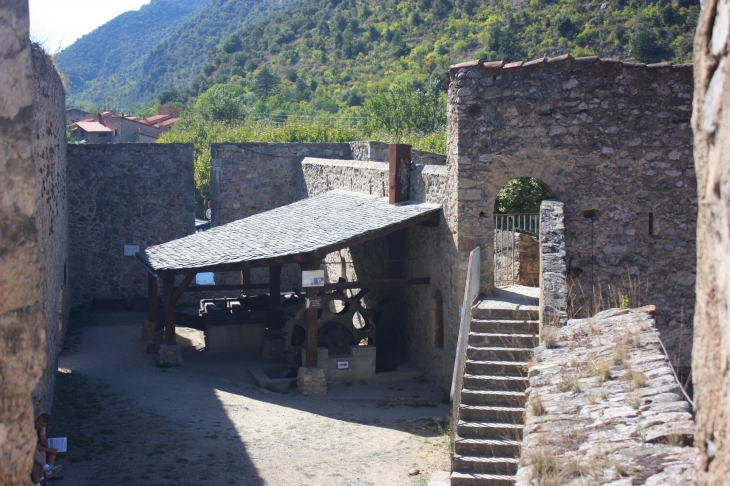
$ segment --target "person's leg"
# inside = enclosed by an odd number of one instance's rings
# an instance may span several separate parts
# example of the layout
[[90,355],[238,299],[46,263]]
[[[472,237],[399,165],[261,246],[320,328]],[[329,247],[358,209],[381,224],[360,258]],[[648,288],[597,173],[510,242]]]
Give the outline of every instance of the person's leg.
[[47,464],[51,466],[53,466],[55,462],[56,458],[56,454],[47,454]]
[[40,484],[40,479],[44,476],[44,466],[46,462],[44,454],[40,451],[36,449],[34,453],[33,461],[34,459],[33,468],[31,474],[31,478],[34,485]]

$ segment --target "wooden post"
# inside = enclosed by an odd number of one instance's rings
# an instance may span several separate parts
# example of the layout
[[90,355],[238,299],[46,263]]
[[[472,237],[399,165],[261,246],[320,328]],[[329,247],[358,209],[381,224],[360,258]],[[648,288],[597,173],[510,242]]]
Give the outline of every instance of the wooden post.
[[172,345],[176,344],[175,321],[175,315],[173,297],[175,275],[173,274],[166,274],[163,278],[164,308],[165,320],[165,343],[168,345]]
[[[307,326],[306,335],[306,363],[302,363],[309,369],[318,368],[318,314],[319,308],[311,305],[306,311],[306,322]],[[301,264],[301,269],[311,271],[319,269],[320,263],[319,259]],[[307,303],[311,302],[316,296],[319,288],[311,287],[306,287],[306,293]]]
[[[310,308],[306,311],[307,333],[307,339],[306,348],[307,352],[306,367],[311,369],[318,367],[318,308]],[[310,301],[316,297],[317,289],[312,287],[307,287],[307,300]]]
[[269,328],[272,330],[277,330],[282,328],[280,303],[281,291],[281,274],[282,266],[280,265],[269,266],[269,288],[270,294],[269,317]]
[[[251,283],[251,277],[250,266],[246,265],[240,272],[241,276],[240,281],[241,285],[247,285]],[[251,293],[249,289],[242,289],[241,295],[249,296]]]
[[158,290],[157,283],[157,277],[149,273],[148,274],[148,322],[156,322],[157,314],[157,307],[158,301],[157,294]]
[[410,196],[410,175],[411,153],[411,146],[404,144],[391,144],[389,155],[389,203],[394,204],[409,200]]

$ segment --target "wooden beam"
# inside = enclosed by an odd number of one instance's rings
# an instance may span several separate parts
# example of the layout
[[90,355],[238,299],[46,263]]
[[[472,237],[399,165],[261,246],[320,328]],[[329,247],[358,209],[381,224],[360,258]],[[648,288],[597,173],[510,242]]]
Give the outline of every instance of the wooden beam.
[[280,265],[269,266],[269,291],[270,295],[269,312],[269,329],[274,330],[282,329],[280,300],[281,296],[281,274],[282,266]]
[[241,285],[237,284],[223,285],[191,285],[184,289],[183,292],[202,292],[213,291],[236,290],[270,289],[270,287],[268,283],[264,284],[249,284]]
[[173,290],[175,275],[173,272],[165,275],[163,279],[164,306],[165,324],[165,343],[168,345],[172,345],[176,344],[175,323],[175,317],[173,297]]
[[430,284],[430,277],[420,277],[416,278],[389,279],[368,281],[360,281],[336,283],[332,283],[326,284],[322,287],[317,287],[317,289],[326,291],[333,290],[355,289],[368,288],[395,287],[399,287],[415,285],[426,285]]
[[389,203],[394,204],[406,201],[410,199],[410,176],[411,154],[411,146],[406,144],[391,144],[389,148]]
[[157,307],[158,301],[157,294],[158,292],[157,277],[148,272],[148,322],[156,322],[157,314]]
[[188,287],[198,272],[191,272],[186,274],[184,278],[179,287],[177,287],[174,291],[172,299],[173,301],[173,305],[177,303],[182,294]]

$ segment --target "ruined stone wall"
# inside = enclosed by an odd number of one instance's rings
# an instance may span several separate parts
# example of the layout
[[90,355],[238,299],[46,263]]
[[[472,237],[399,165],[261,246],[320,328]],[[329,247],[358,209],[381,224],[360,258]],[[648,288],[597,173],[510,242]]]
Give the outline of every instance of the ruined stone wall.
[[649,308],[608,310],[588,319],[572,319],[553,336],[554,343],[549,349],[542,345],[535,350],[534,365],[529,368],[528,399],[517,485],[546,484],[574,485],[591,484],[657,484],[693,486],[693,436],[695,427],[690,404],[684,398],[681,387],[673,374],[669,358],[664,353],[654,326],[654,306]]
[[32,464],[32,453],[35,443],[31,394],[39,379],[46,363],[44,354],[42,293],[43,289],[43,263],[38,225],[38,176],[33,157],[32,144],[34,136],[33,101],[34,82],[29,35],[29,17],[27,0],[9,0],[0,4],[0,113],[0,349],[0,484],[27,484]]
[[730,226],[730,162],[730,56],[728,43],[730,34],[730,4],[714,0],[704,1],[694,45],[694,71],[695,87],[692,125],[694,133],[694,154],[698,180],[699,209],[697,239],[697,304],[694,325],[694,346],[692,356],[692,365],[697,427],[695,439],[697,484],[730,484],[730,350],[730,333],[728,307],[730,300],[730,236],[727,231]]
[[65,96],[63,83],[51,57],[35,44],[32,51],[34,77],[33,92],[33,164],[37,172],[38,190],[37,226],[39,239],[43,252],[44,279],[41,301],[45,332],[45,346],[46,364],[41,378],[32,395],[36,415],[51,411],[57,364],[57,357],[68,323],[69,300],[68,257],[68,214],[66,180],[66,151]]
[[194,233],[194,211],[193,144],[73,144],[68,147],[69,230],[71,239],[70,258],[72,300],[74,304],[84,304],[96,299],[112,299],[147,296],[147,274],[133,256],[124,257],[124,245],[140,245],[140,249],[186,236]]
[[[630,293],[633,304],[650,303],[659,305],[661,337],[683,365],[688,367],[694,299],[695,265],[693,260],[696,217],[696,187],[689,122],[693,81],[691,66],[647,65],[589,58],[573,59],[569,56],[513,64],[470,62],[450,68],[447,141],[449,162],[458,168],[458,240],[463,262],[469,250],[478,244],[485,250],[482,268],[482,292],[492,291],[493,212],[496,193],[512,178],[528,176],[538,178],[564,203],[566,260],[576,276],[570,282],[575,312],[590,308],[591,294],[605,306]],[[599,213],[593,224],[583,216],[583,211],[596,209]]]

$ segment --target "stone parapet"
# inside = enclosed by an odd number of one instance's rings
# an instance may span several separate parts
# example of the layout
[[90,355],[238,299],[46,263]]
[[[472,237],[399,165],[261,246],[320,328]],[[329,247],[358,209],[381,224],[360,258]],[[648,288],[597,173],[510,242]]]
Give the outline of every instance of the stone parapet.
[[539,287],[540,291],[540,320],[541,330],[544,325],[563,325],[567,319],[568,289],[566,282],[567,272],[565,242],[564,204],[554,200],[546,200],[541,203],[540,210],[540,233],[539,237],[540,255]]
[[302,367],[298,369],[297,380],[297,388],[300,393],[305,396],[316,395],[327,395],[327,384],[324,370],[320,368],[306,368]]
[[652,307],[635,309],[614,309],[602,312],[589,319],[571,320],[551,336],[550,349],[543,344],[535,350],[534,366],[530,366],[527,408],[517,485],[542,484],[580,485],[589,482],[619,484],[667,484],[688,486],[693,484],[693,445],[694,425],[691,406],[684,398],[681,387],[674,376],[669,358],[664,354],[654,325],[656,309]]

